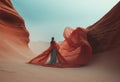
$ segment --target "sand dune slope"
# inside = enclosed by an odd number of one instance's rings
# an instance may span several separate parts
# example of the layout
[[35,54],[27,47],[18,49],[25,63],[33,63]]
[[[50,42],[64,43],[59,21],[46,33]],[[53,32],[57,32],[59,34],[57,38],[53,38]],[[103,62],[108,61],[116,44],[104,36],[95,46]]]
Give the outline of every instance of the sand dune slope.
[[[92,61],[87,65],[79,68],[57,68],[45,67],[37,65],[26,64],[25,62],[17,61],[19,60],[9,61],[0,61],[0,78],[1,82],[67,82],[65,81],[74,82],[108,82],[119,82],[120,80],[120,73],[119,68],[120,70],[120,65],[118,61],[117,59],[116,61],[116,57],[120,57],[120,54],[119,56],[120,51],[118,49],[114,49],[116,50],[109,51],[102,53],[95,54]],[[44,46],[46,45],[44,45],[37,47],[39,48]],[[38,45],[41,44],[43,43],[38,43]],[[37,52],[35,51],[33,50],[33,52]]]

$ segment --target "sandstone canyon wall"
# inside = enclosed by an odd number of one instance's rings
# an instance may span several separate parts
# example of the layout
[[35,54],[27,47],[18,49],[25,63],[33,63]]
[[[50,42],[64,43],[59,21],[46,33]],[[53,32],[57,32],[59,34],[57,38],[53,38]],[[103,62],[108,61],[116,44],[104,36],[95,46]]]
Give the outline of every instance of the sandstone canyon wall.
[[88,27],[88,28],[90,31],[88,33],[88,39],[93,49],[93,51],[94,53],[101,52],[112,49],[116,48],[120,46],[120,2],[117,3],[119,4],[117,4],[104,16],[97,22],[94,24]]
[[[12,5],[10,1],[11,0],[0,0],[0,29],[1,27],[0,32],[1,32],[5,34],[7,35],[5,36],[10,36],[15,37],[15,38],[12,39],[15,41],[16,41],[18,38],[18,40],[22,42],[20,43],[24,43],[28,44],[29,40],[29,35],[28,31],[27,31],[25,26],[24,21],[22,18],[17,12]],[[12,38],[11,39],[13,38],[10,37],[8,38]],[[16,40],[15,40],[13,39],[16,39]]]
[[[23,55],[24,52],[22,52],[27,50],[29,51],[28,45],[29,39],[29,34],[25,26],[24,20],[23,19],[17,12],[11,3],[11,1],[9,0],[0,0],[0,58],[1,56],[10,55],[10,53],[12,57],[13,55],[17,57],[18,56],[22,57],[23,56],[28,55],[26,54]],[[21,53],[23,54],[18,54],[17,52]]]

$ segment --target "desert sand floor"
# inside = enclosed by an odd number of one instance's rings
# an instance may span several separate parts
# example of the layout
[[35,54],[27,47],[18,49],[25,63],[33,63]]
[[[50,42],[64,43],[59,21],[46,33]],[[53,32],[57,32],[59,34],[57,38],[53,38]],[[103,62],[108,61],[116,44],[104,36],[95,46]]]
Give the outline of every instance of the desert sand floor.
[[[10,59],[8,57],[8,60],[0,59],[0,82],[120,82],[120,67],[119,59],[115,59],[117,58],[120,57],[119,55],[120,51],[116,49],[113,50],[104,52],[103,53],[95,54],[94,55],[92,60],[88,65],[77,68],[59,68],[45,67],[38,65],[27,64],[27,61],[29,60],[22,61],[24,60]],[[33,49],[36,46],[31,45],[32,48],[33,52],[38,53],[35,48],[34,51]],[[45,45],[47,46],[43,48],[44,45],[41,45],[41,48],[44,49],[49,45]],[[40,49],[40,46],[37,46],[36,48],[39,47]]]

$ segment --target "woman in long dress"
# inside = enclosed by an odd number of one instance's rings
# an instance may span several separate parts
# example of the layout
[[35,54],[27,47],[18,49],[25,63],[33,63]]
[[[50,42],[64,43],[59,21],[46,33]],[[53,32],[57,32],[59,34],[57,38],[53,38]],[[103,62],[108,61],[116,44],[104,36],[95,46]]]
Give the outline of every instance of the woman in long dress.
[[[82,65],[88,64],[90,61],[92,57],[92,49],[87,39],[87,33],[88,31],[89,30],[78,27],[75,29],[73,29],[69,27],[67,29],[66,27],[63,34],[64,38],[64,41],[61,42],[61,44],[56,43],[53,39],[53,41],[51,41],[51,43],[50,47],[41,54],[36,57],[36,58],[33,59],[28,63],[33,64],[37,64],[46,66],[57,67],[78,67]],[[47,62],[49,58],[50,58],[49,64],[48,62]]]
[[57,62],[57,51],[55,45],[54,37],[52,37],[51,44],[52,48],[51,51],[51,55],[50,59],[49,64],[56,64]]
[[66,62],[66,61],[60,53],[59,50],[60,47],[59,46],[54,40],[54,37],[52,37],[52,39],[50,43],[50,47],[42,53],[28,62],[30,64],[36,64],[46,66],[60,67],[62,67],[60,65]]

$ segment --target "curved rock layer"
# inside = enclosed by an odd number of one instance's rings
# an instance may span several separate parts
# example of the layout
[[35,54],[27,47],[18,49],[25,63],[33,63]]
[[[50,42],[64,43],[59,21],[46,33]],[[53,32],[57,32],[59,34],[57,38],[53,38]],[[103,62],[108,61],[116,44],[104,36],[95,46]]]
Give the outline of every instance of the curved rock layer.
[[10,53],[12,53],[16,55],[17,56],[18,56],[17,53],[17,51],[22,51],[20,52],[21,54],[23,49],[24,51],[26,47],[27,50],[28,46],[29,38],[29,34],[27,30],[26,29],[23,18],[20,16],[14,8],[10,1],[11,0],[0,0],[0,57],[1,55],[1,54]]
[[22,41],[22,42],[27,44],[29,41],[29,35],[28,31],[27,31],[25,26],[24,21],[22,18],[17,12],[12,5],[10,1],[11,0],[0,0],[0,29],[1,27],[0,33],[3,32],[1,33],[5,33],[6,37],[8,35],[11,39],[10,35],[16,38],[13,38],[14,41],[18,39]]
[[97,22],[91,26],[87,28],[91,31],[88,32],[88,39],[93,49],[94,54],[95,53],[105,51],[111,49],[113,49],[120,46],[120,2],[118,2],[118,4],[113,7],[110,11]]

